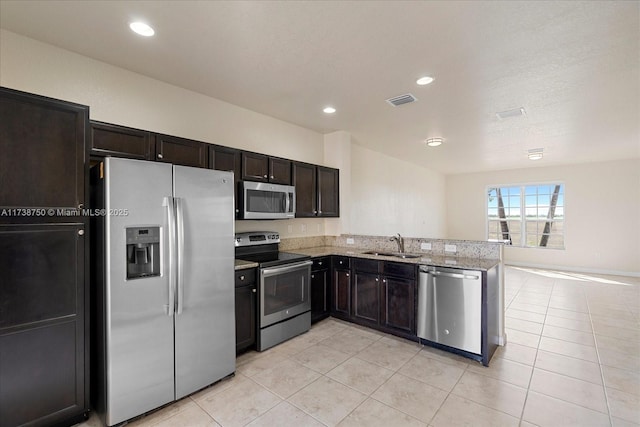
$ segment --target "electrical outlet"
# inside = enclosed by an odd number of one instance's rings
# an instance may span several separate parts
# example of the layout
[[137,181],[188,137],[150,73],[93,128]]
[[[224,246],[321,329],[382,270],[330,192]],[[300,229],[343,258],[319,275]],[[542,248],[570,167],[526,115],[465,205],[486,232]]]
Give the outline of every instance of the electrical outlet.
[[347,238],[346,240],[346,244],[354,244],[355,242],[353,238]]
[[307,225],[305,224],[301,224],[301,231],[302,233],[306,233],[307,229]]
[[287,230],[289,234],[293,233],[293,227],[292,225],[288,225]]
[[453,252],[453,253],[457,252],[457,248],[456,245],[446,244],[445,243],[444,250],[446,252]]
[[432,248],[432,246],[430,242],[422,242],[420,246],[421,250],[431,250]]

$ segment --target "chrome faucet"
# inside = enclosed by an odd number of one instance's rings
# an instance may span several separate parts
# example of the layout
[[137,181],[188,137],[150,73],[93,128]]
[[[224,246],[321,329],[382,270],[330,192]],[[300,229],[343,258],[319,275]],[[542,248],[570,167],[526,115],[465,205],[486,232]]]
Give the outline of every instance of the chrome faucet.
[[404,240],[402,236],[398,233],[397,236],[395,236],[391,237],[390,241],[394,241],[397,243],[398,247],[398,252],[400,253],[404,253]]

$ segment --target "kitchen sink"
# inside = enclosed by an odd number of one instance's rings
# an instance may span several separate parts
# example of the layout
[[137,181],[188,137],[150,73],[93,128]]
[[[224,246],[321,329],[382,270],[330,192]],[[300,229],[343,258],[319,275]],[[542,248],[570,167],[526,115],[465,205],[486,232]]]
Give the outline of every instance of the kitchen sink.
[[396,252],[381,252],[377,251],[373,250],[375,251],[367,251],[362,253],[364,254],[380,256],[387,256],[408,259],[417,258],[421,257],[421,255],[411,254]]

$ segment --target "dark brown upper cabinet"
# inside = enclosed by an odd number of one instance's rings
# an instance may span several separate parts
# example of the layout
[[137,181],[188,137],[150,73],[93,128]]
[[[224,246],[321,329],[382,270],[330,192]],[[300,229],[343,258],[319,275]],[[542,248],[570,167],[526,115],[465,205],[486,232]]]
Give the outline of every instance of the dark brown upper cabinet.
[[178,165],[207,168],[207,150],[208,144],[202,142],[181,138],[165,135],[156,134],[156,161],[171,163]]
[[296,189],[296,217],[339,217],[339,170],[331,168],[304,163],[294,162],[292,169],[292,182]]
[[316,172],[317,166],[310,164],[294,162],[292,170],[293,184],[296,189],[296,217],[314,217],[318,216],[317,201],[317,174]]
[[268,156],[262,154],[247,152],[242,152],[242,180],[246,180],[264,182],[269,182],[269,173]]
[[151,160],[154,158],[155,142],[155,135],[150,132],[111,124],[91,121],[91,156],[110,156],[123,157],[144,160]]
[[261,154],[250,152],[242,152],[242,179],[244,180],[275,183],[276,184],[291,185],[291,161],[286,159],[271,157]]
[[327,217],[339,217],[339,171],[340,170],[321,166],[317,166],[318,198],[318,216]]
[[[88,173],[88,165],[85,171],[85,158],[88,153],[85,138],[88,132],[88,107],[3,88],[0,93],[0,204],[6,208],[46,207],[75,208],[85,204],[85,179]],[[14,217],[17,221],[34,219]]]
[[240,179],[241,169],[241,152],[242,151],[222,146],[214,145],[209,145],[209,166],[211,169],[234,172],[236,181]]

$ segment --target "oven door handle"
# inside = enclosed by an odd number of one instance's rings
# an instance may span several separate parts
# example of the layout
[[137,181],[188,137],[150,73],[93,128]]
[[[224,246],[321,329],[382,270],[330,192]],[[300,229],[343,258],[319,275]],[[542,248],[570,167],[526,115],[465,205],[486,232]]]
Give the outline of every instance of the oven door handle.
[[310,266],[314,263],[310,260],[306,261],[292,264],[288,264],[284,266],[272,268],[265,268],[261,269],[261,275],[264,277],[268,277],[293,271],[305,267]]

